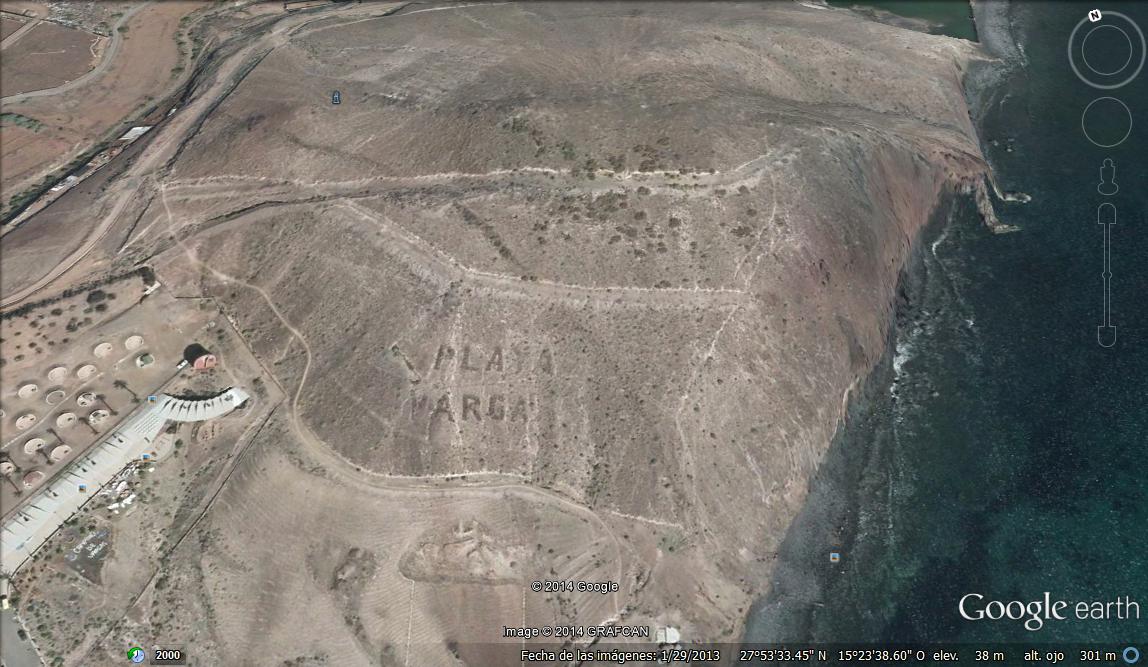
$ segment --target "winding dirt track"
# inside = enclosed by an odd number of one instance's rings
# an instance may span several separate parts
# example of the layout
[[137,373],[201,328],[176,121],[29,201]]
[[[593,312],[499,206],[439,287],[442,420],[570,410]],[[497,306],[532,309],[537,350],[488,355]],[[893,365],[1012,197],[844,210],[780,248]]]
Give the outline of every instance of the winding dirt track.
[[[48,286],[87,256],[115,225],[129,204],[142,196],[149,184],[161,179],[169,164],[186,141],[197,132],[202,122],[226,96],[230,94],[255,64],[277,47],[287,44],[290,36],[312,22],[331,18],[327,13],[285,18],[263,35],[251,41],[220,64],[209,87],[171,117],[136,162],[126,170],[119,183],[109,189],[105,196],[112,202],[109,212],[78,247],[31,284],[0,297],[0,309],[7,309],[17,305]],[[370,6],[355,5],[354,9],[376,17],[392,13],[393,8],[381,13]]]
[[121,180],[108,193],[113,202],[109,213],[103,217],[81,245],[32,284],[4,296],[0,302],[0,308],[8,308],[20,303],[45,288],[87,256],[115,224],[127,206],[141,196],[145,187],[176,153],[183,142],[196,128],[201,115],[209,113],[215,101],[230,92],[233,77],[263,44],[262,40],[241,51],[221,66],[216,80],[205,94],[182,110],[143,153],[137,162],[127,170]]
[[[197,256],[192,248],[178,241],[189,261],[217,280],[254,290],[304,351],[305,361],[297,386],[290,390],[264,365],[264,369],[288,398],[286,402],[288,427],[310,458],[324,467],[334,482],[367,493],[472,494],[513,494],[534,502],[559,507],[590,522],[611,541],[618,570],[615,581],[624,582],[626,555],[630,551],[603,517],[592,509],[558,493],[530,485],[522,475],[486,472],[415,476],[397,476],[367,471],[353,464],[315,434],[301,417],[299,405],[312,369],[312,351],[305,335],[287,319],[264,288],[215,269]],[[204,119],[227,97],[255,62],[305,29],[307,24],[320,19],[313,16],[286,19],[221,63],[209,87],[172,117],[147,149],[107,194],[112,206],[81,245],[34,283],[3,297],[0,307],[12,307],[40,291],[83,260],[117,224],[131,204],[149,193],[157,191],[167,209],[164,174],[186,141],[195,134]],[[747,295],[742,289],[720,289],[698,294],[696,290],[642,290],[641,298],[686,303],[700,296],[734,307],[730,315],[747,304]],[[392,234],[399,233],[376,214],[345,200],[337,204],[371,221],[389,227]],[[624,588],[612,596],[613,615],[601,623],[619,619],[629,591]],[[501,276],[474,276],[468,267],[450,266],[450,270],[468,273],[468,277],[501,283]],[[418,248],[433,265],[445,261],[424,248]],[[753,160],[732,172],[753,172]],[[167,208],[169,231],[179,226]],[[567,289],[579,286],[547,285],[546,289]],[[648,520],[643,517],[620,515],[632,520]],[[754,264],[747,255],[747,271]]]
[[[101,59],[94,68],[72,81],[54,87],[16,94],[0,98],[0,104],[13,104],[22,102],[32,98],[47,97],[65,93],[85,85],[106,73],[111,64],[114,60],[123,42],[123,37],[119,29],[127,23],[133,16],[151,2],[145,2],[134,6],[123,14],[111,28],[111,37],[108,46],[101,55]],[[19,31],[9,36],[9,40],[16,37]]]
[[[300,418],[298,404],[306,386],[312,363],[312,351],[302,332],[292,325],[278,308],[269,294],[261,287],[217,270],[198,258],[192,250],[184,246],[188,260],[207,271],[219,281],[238,285],[257,292],[281,323],[303,348],[305,356],[305,364],[297,387],[291,395],[288,412],[291,431],[312,457],[326,469],[340,478],[340,484],[350,483],[362,489],[404,492],[456,493],[479,492],[489,493],[512,492],[546,503],[558,505],[575,514],[587,518],[609,537],[613,544],[618,570],[616,581],[624,582],[623,554],[624,548],[620,539],[605,521],[591,509],[554,492],[507,479],[521,476],[495,473],[459,473],[447,475],[413,476],[394,476],[370,472],[356,466],[315,435]],[[490,477],[492,482],[468,482],[449,487],[429,484],[448,477],[455,478],[465,474],[468,478],[483,475]],[[620,615],[619,591],[611,594],[614,605],[614,619]],[[265,367],[268,375],[279,385],[279,379]],[[286,395],[288,390],[280,384]]]

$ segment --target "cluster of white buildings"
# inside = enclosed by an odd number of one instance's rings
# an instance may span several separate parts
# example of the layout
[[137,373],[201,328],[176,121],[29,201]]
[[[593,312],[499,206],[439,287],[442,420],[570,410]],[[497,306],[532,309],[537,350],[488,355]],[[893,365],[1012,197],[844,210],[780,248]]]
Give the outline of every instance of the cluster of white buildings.
[[168,421],[183,422],[205,421],[226,415],[249,399],[249,395],[241,388],[233,388],[206,400],[185,400],[162,394],[152,397],[137,413],[106,436],[90,450],[69,464],[66,469],[48,484],[42,487],[14,514],[4,522],[0,536],[0,574],[13,574],[72,516],[127,465],[150,454],[154,442],[162,433]]

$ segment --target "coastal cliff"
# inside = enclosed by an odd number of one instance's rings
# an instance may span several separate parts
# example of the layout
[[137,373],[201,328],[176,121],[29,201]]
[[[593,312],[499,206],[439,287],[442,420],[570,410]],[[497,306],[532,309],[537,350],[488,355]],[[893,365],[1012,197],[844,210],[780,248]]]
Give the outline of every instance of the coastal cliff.
[[[235,220],[189,238],[222,272],[259,280],[289,319],[305,331],[316,368],[300,400],[300,413],[319,438],[356,465],[385,474],[420,475],[486,470],[517,474],[593,509],[618,532],[650,535],[628,569],[637,585],[622,617],[682,627],[690,638],[736,638],[745,612],[770,578],[772,559],[851,400],[886,348],[900,273],[918,234],[944,192],[975,191],[989,226],[997,226],[986,189],[987,168],[961,87],[969,62],[985,57],[973,43],[872,23],[850,12],[797,5],[563,4],[420,13],[380,21],[332,22],[269,54],[204,124],[173,168],[167,203],[185,220]],[[314,256],[315,241],[332,260],[348,268],[385,261],[387,297],[360,298],[331,263]],[[278,346],[286,333],[258,322],[262,296],[241,292],[229,297],[238,319]],[[380,374],[356,374],[368,349],[389,349],[399,335],[408,367],[387,365]],[[397,424],[380,440],[372,417],[341,409],[334,397],[346,393],[374,397],[373,411]],[[265,199],[323,202],[234,217]],[[349,351],[332,322],[384,322],[383,326],[354,328],[357,344]],[[314,105],[330,89],[341,90],[342,105]]]
[[[294,590],[326,602],[329,614],[313,614],[286,599],[265,601],[260,612],[285,627],[307,627],[364,652],[428,651],[409,664],[438,664],[463,650],[449,649],[464,625],[471,642],[495,641],[499,626],[547,617],[561,623],[674,625],[688,641],[737,640],[751,603],[768,592],[777,553],[857,392],[886,353],[903,269],[938,200],[952,192],[974,192],[993,227],[987,169],[962,86],[969,64],[986,56],[970,43],[868,21],[851,12],[798,4],[540,3],[441,7],[389,14],[355,6],[283,29],[251,28],[251,63],[233,85],[204,86],[203,112],[157,179],[162,194],[139,215],[138,234],[114,262],[154,262],[160,280],[185,296],[213,296],[294,399],[242,467],[206,523],[230,527],[201,550],[176,553],[169,576],[219,592],[186,602],[187,618],[244,618],[262,590]],[[283,660],[312,651],[314,636],[211,622],[219,661],[245,651]],[[595,577],[618,584],[612,595],[530,596],[523,587],[534,579]],[[354,592],[323,568],[339,549],[353,555]],[[398,599],[408,606],[401,623],[383,606],[361,601]],[[245,551],[253,533],[274,560]],[[279,488],[306,489],[308,501],[281,498]],[[421,634],[413,648],[410,631],[417,616]]]

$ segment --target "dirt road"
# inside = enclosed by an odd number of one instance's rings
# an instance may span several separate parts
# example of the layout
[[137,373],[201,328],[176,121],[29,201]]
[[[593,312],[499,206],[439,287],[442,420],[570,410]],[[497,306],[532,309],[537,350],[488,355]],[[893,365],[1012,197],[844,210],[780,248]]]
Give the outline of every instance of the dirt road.
[[[24,24],[11,34],[6,37],[0,44],[0,50],[8,48],[13,45],[40,23],[41,19],[37,18],[28,18],[21,16],[20,19],[26,19]],[[3,101],[7,101],[6,97]]]
[[[310,23],[329,18],[326,13],[317,15],[288,16],[267,32],[236,52],[219,65],[210,86],[168,121],[136,161],[122,176],[119,183],[109,188],[106,195],[113,203],[108,214],[103,217],[78,247],[31,284],[2,297],[0,309],[6,309],[17,305],[46,287],[81,261],[114,226],[128,205],[143,195],[145,187],[151,187],[186,140],[197,131],[202,121],[242,80],[260,60],[277,47],[288,43],[290,34]],[[378,7],[369,5],[355,5],[350,12],[378,16],[380,12]]]
[[[123,38],[119,28],[125,25],[132,17],[149,3],[143,3],[134,6],[123,14],[111,28],[111,37],[108,46],[101,55],[100,60],[95,67],[83,75],[74,80],[55,87],[21,93],[0,98],[0,104],[16,104],[32,98],[52,96],[68,92],[87,84],[105,74],[122,46]],[[3,46],[7,47],[35,24],[39,22],[38,18],[15,32],[4,42]]]

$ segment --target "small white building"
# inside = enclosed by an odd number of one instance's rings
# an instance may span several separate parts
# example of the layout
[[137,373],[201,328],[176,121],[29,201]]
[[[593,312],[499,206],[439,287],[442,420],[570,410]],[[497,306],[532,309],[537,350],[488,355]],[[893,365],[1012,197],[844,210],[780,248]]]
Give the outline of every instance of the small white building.
[[63,523],[78,511],[103,487],[113,481],[118,473],[130,462],[140,459],[143,454],[151,451],[153,443],[162,433],[168,421],[185,422],[203,421],[224,416],[247,401],[251,396],[241,388],[233,388],[206,400],[185,400],[162,394],[141,406],[136,413],[83,455],[78,457],[49,484],[45,485],[5,522],[0,533],[0,562],[4,573],[14,574],[55,532]]

